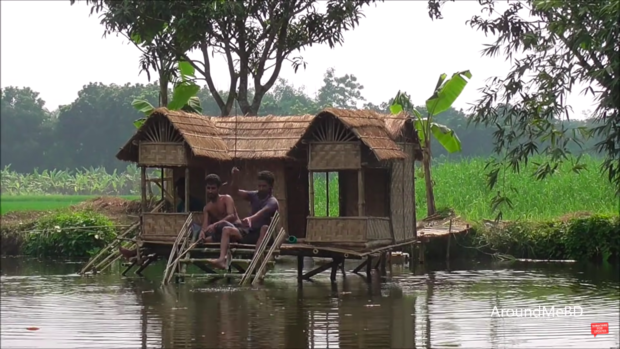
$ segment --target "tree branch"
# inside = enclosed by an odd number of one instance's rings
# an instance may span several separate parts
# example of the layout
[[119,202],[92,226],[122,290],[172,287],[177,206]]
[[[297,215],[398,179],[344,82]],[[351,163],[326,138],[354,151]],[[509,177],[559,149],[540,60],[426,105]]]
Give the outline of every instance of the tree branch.
[[[224,112],[225,108],[224,102],[216,88],[214,84],[211,76],[210,63],[208,51],[208,46],[206,40],[202,40],[200,43],[200,49],[203,55],[203,57],[205,68],[202,73],[208,86],[209,90],[221,111]],[[189,62],[196,68],[195,64]]]

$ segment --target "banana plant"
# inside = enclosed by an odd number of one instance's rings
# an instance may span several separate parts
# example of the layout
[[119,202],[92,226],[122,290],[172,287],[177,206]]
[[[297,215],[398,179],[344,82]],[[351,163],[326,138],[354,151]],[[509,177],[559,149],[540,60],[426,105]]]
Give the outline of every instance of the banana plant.
[[[170,110],[182,110],[187,112],[201,114],[202,112],[200,101],[196,95],[201,88],[194,83],[195,77],[195,69],[189,62],[181,61],[178,64],[178,69],[182,80],[174,84],[172,98],[166,107]],[[134,121],[134,126],[139,129],[156,108],[145,99],[136,99],[131,103],[134,108],[146,116]]]
[[433,122],[433,118],[439,114],[448,110],[460,95],[473,75],[468,70],[453,74],[451,78],[446,80],[447,74],[441,74],[438,81],[432,96],[426,100],[426,106],[427,114],[425,119],[419,111],[414,108],[408,96],[399,90],[390,107],[391,114],[398,114],[404,110],[413,112],[413,123],[416,130],[417,130],[423,154],[423,165],[426,189],[427,209],[428,217],[436,213],[436,209],[431,172],[431,138],[433,137],[450,153],[459,152],[462,150],[460,140],[454,131],[444,125]]

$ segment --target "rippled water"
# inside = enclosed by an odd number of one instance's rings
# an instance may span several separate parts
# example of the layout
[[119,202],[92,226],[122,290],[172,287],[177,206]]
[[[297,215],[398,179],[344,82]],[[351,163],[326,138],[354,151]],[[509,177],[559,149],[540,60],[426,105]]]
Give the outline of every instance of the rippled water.
[[[368,287],[362,278],[351,274],[332,287],[326,275],[298,289],[293,267],[279,266],[277,272],[280,276],[269,279],[264,286],[252,289],[235,287],[224,282],[191,281],[183,285],[160,288],[158,276],[162,271],[161,265],[148,269],[147,279],[122,278],[117,274],[101,275],[95,278],[82,278],[76,275],[79,265],[18,259],[2,259],[0,347],[8,348],[341,348],[610,348],[619,346],[620,289],[618,269],[598,267],[523,265],[488,265],[466,266],[457,271],[427,270],[424,275],[414,275],[407,270],[396,271],[392,282]],[[538,309],[539,306],[552,307],[579,306],[584,310],[582,316],[507,317],[511,309]],[[592,336],[589,325],[594,322],[608,322],[610,333]],[[505,312],[505,317],[492,316],[494,307]]]

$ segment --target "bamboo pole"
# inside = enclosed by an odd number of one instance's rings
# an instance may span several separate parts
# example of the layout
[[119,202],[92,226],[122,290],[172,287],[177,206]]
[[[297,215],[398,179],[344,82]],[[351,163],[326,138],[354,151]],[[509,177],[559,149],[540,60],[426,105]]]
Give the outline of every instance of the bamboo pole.
[[185,198],[184,202],[185,206],[185,212],[190,212],[190,180],[189,175],[190,177],[190,172],[188,167],[186,167],[185,172],[185,192],[184,194]]
[[329,217],[330,215],[329,205],[330,203],[329,196],[330,198],[329,191],[329,172],[325,172],[326,180],[326,217]]
[[364,176],[363,169],[359,169],[358,172],[358,215],[361,217],[365,216],[365,201],[364,180]]
[[310,216],[315,216],[314,192],[314,173],[311,171],[308,172],[309,190],[309,210]]
[[120,243],[120,239],[122,239],[134,230],[139,226],[139,222],[137,222],[132,225],[124,232],[119,236],[117,238],[118,240],[112,242],[107,246],[103,249],[94,257],[91,260],[80,272],[81,275],[85,274],[88,270],[95,262],[98,258],[100,258],[103,254],[107,252],[114,246],[119,243]]
[[281,228],[272,246],[268,251],[253,280],[251,284],[256,285],[259,281],[263,279],[267,269],[266,269],[272,257],[274,252],[284,240],[287,235],[285,229]]
[[141,202],[142,208],[141,212],[143,213],[146,212],[147,208],[147,202],[146,183],[146,168],[145,166],[141,166]]
[[278,211],[276,211],[268,228],[266,234],[261,242],[261,244],[256,247],[256,252],[250,264],[246,270],[241,281],[239,285],[244,286],[247,282],[254,271],[260,259],[264,253],[268,243],[270,241],[276,226],[280,220],[280,216]]

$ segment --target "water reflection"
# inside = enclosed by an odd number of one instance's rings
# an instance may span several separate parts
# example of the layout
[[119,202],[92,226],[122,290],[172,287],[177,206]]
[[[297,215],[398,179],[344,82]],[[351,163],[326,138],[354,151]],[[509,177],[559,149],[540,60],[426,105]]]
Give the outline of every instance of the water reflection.
[[[491,265],[469,266],[448,272],[432,268],[419,275],[398,269],[391,283],[368,287],[362,278],[352,275],[332,286],[326,278],[297,288],[294,270],[279,268],[282,278],[268,280],[265,285],[254,289],[241,288],[221,282],[214,284],[201,281],[161,288],[156,275],[162,271],[150,269],[148,276],[154,281],[118,277],[113,274],[83,279],[73,273],[80,266],[14,259],[2,259],[1,348],[128,348],[413,348],[545,348],[606,348],[618,346],[620,288],[618,270],[600,267],[521,265]],[[562,307],[571,304],[582,305],[584,316],[528,319],[491,317],[493,308],[533,308],[539,305]],[[593,337],[590,333],[591,322],[609,322],[610,334]],[[26,331],[29,326],[39,327],[40,331]]]

